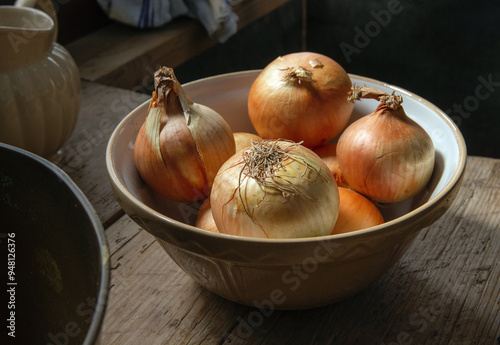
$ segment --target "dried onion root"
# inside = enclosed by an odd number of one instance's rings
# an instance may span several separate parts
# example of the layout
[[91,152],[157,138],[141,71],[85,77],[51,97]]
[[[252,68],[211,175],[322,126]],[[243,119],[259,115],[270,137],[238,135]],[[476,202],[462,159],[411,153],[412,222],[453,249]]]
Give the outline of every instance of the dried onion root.
[[236,151],[240,151],[241,150],[252,146],[252,141],[258,141],[262,140],[262,138],[256,134],[244,132],[235,132],[234,134],[234,138],[236,146]]

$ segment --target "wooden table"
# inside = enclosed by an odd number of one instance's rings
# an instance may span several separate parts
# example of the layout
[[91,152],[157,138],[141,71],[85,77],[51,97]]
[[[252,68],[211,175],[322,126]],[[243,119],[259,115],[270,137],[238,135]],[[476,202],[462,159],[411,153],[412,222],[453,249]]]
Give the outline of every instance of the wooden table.
[[454,204],[435,224],[421,232],[407,253],[388,273],[362,292],[333,305],[304,311],[273,311],[261,318],[256,308],[239,305],[214,295],[193,282],[167,255],[152,236],[138,226],[125,214],[114,198],[105,170],[105,146],[114,128],[127,113],[150,97],[136,92],[84,81],[81,114],[73,136],[63,149],[63,156],[58,163],[81,188],[95,208],[105,227],[111,254],[112,278],[108,308],[103,327],[103,344],[302,344],[374,344],[378,345],[413,344],[500,344],[500,160],[480,157],[469,157],[462,186]]

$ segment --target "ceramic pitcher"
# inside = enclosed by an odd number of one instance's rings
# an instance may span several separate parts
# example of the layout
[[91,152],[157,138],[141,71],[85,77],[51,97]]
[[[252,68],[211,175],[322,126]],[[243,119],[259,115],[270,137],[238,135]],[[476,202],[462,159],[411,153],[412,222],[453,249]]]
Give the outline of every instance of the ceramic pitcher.
[[74,129],[78,116],[80,105],[81,87],[78,68],[67,50],[55,41],[56,31],[54,20],[44,12],[34,8],[18,6],[0,6],[0,141],[12,145],[25,149],[46,158],[53,157],[70,136]]

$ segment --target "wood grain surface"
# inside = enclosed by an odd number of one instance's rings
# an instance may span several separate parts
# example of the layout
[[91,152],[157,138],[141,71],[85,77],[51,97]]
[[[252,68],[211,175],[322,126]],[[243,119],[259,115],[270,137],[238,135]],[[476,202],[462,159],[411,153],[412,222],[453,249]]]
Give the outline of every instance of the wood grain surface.
[[500,344],[500,160],[480,157],[469,157],[462,185],[454,204],[436,223],[421,232],[409,250],[391,270],[363,291],[340,302],[324,307],[299,311],[262,310],[233,303],[208,292],[193,281],[173,262],[156,241],[123,213],[112,194],[105,170],[105,151],[108,139],[117,123],[131,110],[149,97],[131,91],[84,82],[81,114],[73,136],[63,149],[63,154],[57,162],[81,188],[94,206],[105,226],[111,254],[112,276],[109,304],[103,328],[103,344],[372,344],[382,345],[407,344]]

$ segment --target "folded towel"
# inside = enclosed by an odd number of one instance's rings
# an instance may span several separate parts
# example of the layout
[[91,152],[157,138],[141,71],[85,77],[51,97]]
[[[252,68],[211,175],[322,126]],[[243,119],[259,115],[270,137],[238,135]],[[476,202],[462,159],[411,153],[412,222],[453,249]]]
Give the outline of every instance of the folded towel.
[[238,17],[232,10],[231,5],[236,1],[226,0],[97,0],[97,2],[110,19],[129,25],[140,28],[150,28],[159,27],[171,21],[176,17],[187,16],[199,20],[206,30],[209,36],[223,42],[236,33]]

